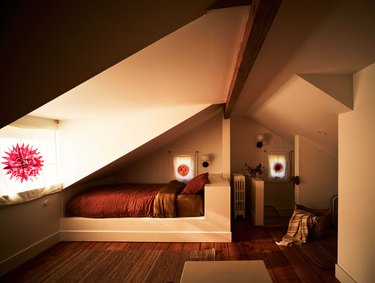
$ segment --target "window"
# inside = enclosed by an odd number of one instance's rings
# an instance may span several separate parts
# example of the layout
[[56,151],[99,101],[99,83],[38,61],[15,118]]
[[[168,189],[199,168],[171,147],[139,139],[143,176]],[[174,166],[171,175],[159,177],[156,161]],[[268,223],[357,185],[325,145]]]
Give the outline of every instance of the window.
[[268,176],[269,180],[274,181],[286,181],[289,176],[289,172],[288,159],[286,154],[269,154],[268,157]]
[[48,193],[61,189],[62,187],[59,181],[58,162],[56,142],[56,122],[52,120],[38,118],[27,116],[12,124],[1,129],[0,132],[0,199],[0,205],[8,204],[26,201],[37,198]]

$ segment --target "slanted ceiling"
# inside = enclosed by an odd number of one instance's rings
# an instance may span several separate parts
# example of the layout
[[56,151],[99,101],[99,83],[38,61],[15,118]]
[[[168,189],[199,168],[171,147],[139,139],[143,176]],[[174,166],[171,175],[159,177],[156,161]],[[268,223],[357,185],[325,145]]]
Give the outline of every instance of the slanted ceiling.
[[[375,7],[375,2],[366,0],[352,1],[344,1],[338,0],[328,1],[318,0],[316,1],[283,1],[246,82],[233,111],[233,115],[246,115],[256,120],[261,124],[291,141],[295,140],[293,135],[302,135],[337,156],[337,127],[338,115],[356,106],[353,97],[352,74],[375,62],[375,18],[373,14]],[[326,136],[321,136],[321,132],[327,132]]]
[[339,102],[322,90],[299,76],[295,75],[269,99],[261,106],[252,112],[252,118],[263,124],[270,125],[275,132],[280,133],[292,143],[294,143],[294,136],[299,135],[307,137],[316,144],[320,145],[333,155],[337,157],[338,149],[338,115],[345,112],[350,111],[350,108]]
[[[197,102],[206,104],[221,103],[233,77],[227,77],[236,67],[236,59],[220,58],[227,51],[236,51],[228,45],[219,51],[219,45],[226,40],[197,46],[216,56],[210,57],[198,56],[190,42],[183,35],[181,39],[189,48],[180,54],[185,63],[181,67],[176,60],[160,59],[162,49],[146,50],[149,45],[163,45],[162,38],[167,36],[168,45],[178,43],[171,38],[178,36],[174,31],[180,29],[189,34],[188,29],[197,24],[194,20],[205,21],[216,14],[205,9],[215,1],[150,1],[143,0],[135,2],[119,3],[96,2],[89,5],[81,3],[60,3],[50,2],[42,6],[31,3],[6,3],[12,7],[1,7],[2,16],[0,53],[2,65],[0,91],[2,99],[1,127],[34,110],[56,97],[66,92],[77,97],[77,90],[82,83],[94,78],[84,91],[88,93],[106,84],[101,81],[94,81],[96,76],[126,60],[140,60],[142,69],[134,73],[127,71],[128,65],[117,65],[125,67],[112,78],[113,86],[123,87],[123,74],[137,76],[139,84],[126,86],[140,95],[138,85],[158,95],[169,93],[168,101],[158,97],[149,101],[148,105],[167,103],[190,103],[194,93],[206,84],[211,84],[211,93],[204,97],[196,96]],[[294,134],[302,134],[312,140],[317,140],[315,136],[318,130],[326,131],[325,126],[332,123],[323,118],[318,106],[315,111],[296,111],[304,101],[304,91],[311,90],[306,96],[314,95],[334,103],[333,109],[325,109],[336,114],[351,107],[352,100],[350,77],[354,73],[375,62],[375,39],[374,35],[375,19],[372,12],[375,8],[375,2],[367,0],[351,1],[332,0],[300,1],[282,1],[275,18],[258,54],[232,112],[232,115],[248,116],[292,141]],[[156,84],[174,72],[195,83],[188,86],[176,76],[165,85],[165,90]],[[205,41],[212,32],[201,27],[194,33],[195,42]],[[264,109],[283,109],[282,117],[289,117],[282,128],[278,119],[271,119],[275,113]],[[175,58],[186,46],[177,44],[172,48],[163,50]],[[75,103],[67,103],[72,115],[90,115],[83,108],[75,109]],[[214,67],[218,64],[217,85],[206,76]],[[228,38],[238,43],[241,39],[241,27],[234,34],[230,34]],[[134,101],[125,107],[139,106],[141,96],[134,96]],[[77,104],[96,104],[87,96],[81,96],[85,98]],[[321,145],[327,148],[338,141],[322,141]],[[39,115],[50,117],[48,113],[39,108]],[[141,50],[146,57],[139,59],[136,53]],[[52,107],[64,119],[68,119],[67,113],[61,113]],[[201,64],[192,56],[212,65]],[[218,20],[213,26],[221,27],[222,22]],[[167,64],[173,64],[174,68],[168,70]],[[142,70],[146,70],[145,77],[142,76]],[[306,124],[311,130],[305,132]],[[195,60],[197,65],[189,64]],[[238,23],[245,19],[236,19]],[[335,132],[333,128],[326,132]],[[152,83],[146,84],[150,78]],[[99,99],[101,103],[109,103]],[[119,95],[125,94],[114,91]],[[315,99],[313,105],[317,106]]]
[[129,113],[147,110],[167,108],[191,105],[224,103],[226,99],[248,16],[249,6],[238,7],[206,11],[205,15],[195,20],[100,73],[53,100],[30,113],[30,115],[61,120],[90,118],[117,113]]
[[[62,181],[65,187],[85,178],[94,172],[94,179],[107,175],[124,166],[135,156],[139,157],[156,148],[166,140],[173,140],[177,135],[168,135],[169,131],[178,132],[185,131],[190,127],[185,124],[197,125],[196,119],[187,119],[196,114],[202,119],[203,114],[208,115],[209,110],[198,113],[211,105],[225,103],[229,87],[249,13],[249,5],[221,9],[207,10],[204,15],[179,28],[128,57],[120,61],[29,113],[28,115],[60,120],[59,127]],[[139,31],[135,31],[131,38],[137,39]]]
[[156,138],[151,140],[125,155],[121,156],[116,160],[78,181],[76,184],[80,184],[94,181],[100,179],[104,179],[115,175],[123,170],[127,166],[131,166],[132,163],[145,157],[159,149],[165,145],[178,138],[209,120],[217,115],[222,115],[224,105],[212,105],[202,111],[194,115],[177,126],[161,134]]
[[200,114],[196,113],[211,105],[225,102],[249,13],[249,1],[234,1],[236,7],[229,1],[219,1],[212,7],[213,1],[138,1],[133,3],[93,3],[88,6],[80,4],[48,4],[36,7],[31,5],[7,7],[8,15],[5,19],[5,37],[7,44],[3,46],[4,63],[2,67],[10,69],[4,76],[3,93],[13,93],[6,98],[9,105],[16,106],[5,109],[2,123],[6,123],[18,115],[27,115],[59,120],[61,164],[63,174],[62,181],[66,187],[87,177],[96,179],[109,174],[128,163],[135,156],[142,156],[164,142],[176,138],[166,133],[186,131],[192,125],[197,125],[196,119],[187,119],[193,115],[208,115],[210,108]]
[[8,107],[2,107],[0,127],[7,125],[73,88],[183,26],[204,15],[209,7],[217,1],[210,0],[201,0],[197,1],[183,0],[179,1],[167,0],[157,1],[141,0],[139,1],[73,1],[69,2],[51,1],[34,2],[22,1],[2,1],[0,5],[1,20],[0,31],[1,36],[0,53],[1,69],[0,82],[1,104]]

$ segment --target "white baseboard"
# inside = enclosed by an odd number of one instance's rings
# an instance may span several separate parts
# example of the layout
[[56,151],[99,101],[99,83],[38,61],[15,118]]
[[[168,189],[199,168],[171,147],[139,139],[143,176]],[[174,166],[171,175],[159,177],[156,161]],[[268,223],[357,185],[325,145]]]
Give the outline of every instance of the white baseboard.
[[171,232],[139,231],[141,232],[133,231],[104,231],[64,230],[60,230],[60,240],[63,241],[125,241],[132,242],[130,241],[143,242],[231,242],[232,238],[231,232]]
[[23,263],[32,258],[51,246],[59,242],[60,238],[59,231],[33,244],[11,256],[5,259],[0,262],[0,276],[5,274],[19,266]]
[[343,270],[340,266],[336,264],[335,267],[335,275],[338,280],[342,283],[357,283],[354,279]]

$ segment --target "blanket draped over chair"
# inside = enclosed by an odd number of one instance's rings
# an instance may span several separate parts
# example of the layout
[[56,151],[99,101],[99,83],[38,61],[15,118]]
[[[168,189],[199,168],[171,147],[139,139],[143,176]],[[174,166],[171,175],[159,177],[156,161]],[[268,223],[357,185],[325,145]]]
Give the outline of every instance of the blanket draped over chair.
[[279,245],[289,246],[293,244],[301,245],[306,242],[308,236],[309,228],[309,223],[316,223],[316,216],[313,214],[299,209],[295,209],[289,223],[288,229],[286,234],[280,242],[275,242]]

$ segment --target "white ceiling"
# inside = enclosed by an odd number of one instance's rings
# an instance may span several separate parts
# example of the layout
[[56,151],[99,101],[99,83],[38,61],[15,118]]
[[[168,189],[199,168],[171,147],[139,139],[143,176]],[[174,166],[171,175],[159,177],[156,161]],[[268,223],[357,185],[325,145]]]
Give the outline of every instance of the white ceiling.
[[284,136],[291,138],[290,142],[294,143],[293,136],[298,135],[308,137],[316,144],[322,145],[335,156],[337,152],[338,128],[338,115],[349,110],[349,108],[328,95],[318,88],[300,77],[295,75],[267,101],[253,112],[251,116],[256,120],[261,122],[262,124],[269,125],[275,132],[280,133]]
[[[3,105],[10,105],[14,107],[3,107],[1,113],[0,128],[18,119],[132,55],[160,39],[202,16],[209,9],[213,9],[213,5],[217,0],[201,0],[197,1],[185,0],[176,1],[172,0],[153,1],[149,0],[138,0],[136,1],[44,1],[38,5],[29,1],[1,1],[0,7],[1,19],[0,32],[1,36],[0,53],[0,93]],[[242,0],[234,3],[238,5],[251,0]],[[215,4],[216,8],[223,5]]]
[[[344,75],[353,73],[375,62],[375,18],[373,14],[375,10],[375,2],[363,0],[359,1],[308,1],[286,0],[282,3],[274,22],[234,109],[234,115],[246,115],[256,120],[270,129],[292,141],[295,134],[301,134],[335,154],[337,150],[337,122],[338,114],[350,110],[342,104],[348,105],[348,92],[352,98],[352,84],[347,82]],[[318,78],[325,83],[320,90],[301,78]],[[338,83],[337,78],[345,83],[332,94],[332,87]],[[317,134],[318,129],[328,132],[327,137]]]
[[235,108],[235,113],[241,115],[245,113],[249,114],[267,100],[295,74],[351,74],[375,62],[375,18],[373,14],[375,10],[375,2],[366,0],[350,1],[333,0],[329,1],[320,0],[312,1],[287,0],[282,2],[281,6],[243,90]]
[[237,7],[210,11],[200,18],[174,32],[76,87],[32,112],[30,115],[61,120],[93,117],[116,112],[130,112],[183,105],[202,104],[216,104],[225,102],[248,16],[249,6]]
[[[372,13],[375,9],[375,2],[364,0],[357,1],[325,0],[312,1],[284,0],[270,30],[233,111],[233,115],[247,116],[256,120],[271,130],[292,141],[295,134],[301,134],[334,153],[337,151],[337,115],[348,110],[348,93],[351,94],[351,84],[346,84],[342,90],[330,93],[330,78],[338,78],[332,75],[350,75],[375,62],[375,18]],[[30,114],[59,120],[89,117],[107,112],[130,111],[194,104],[211,104],[224,103],[226,99],[247,17],[249,7],[238,7],[210,11],[204,16],[169,35],[73,89]],[[305,79],[316,77],[325,80],[325,87],[314,86]],[[318,135],[318,131],[328,132],[327,136]]]

